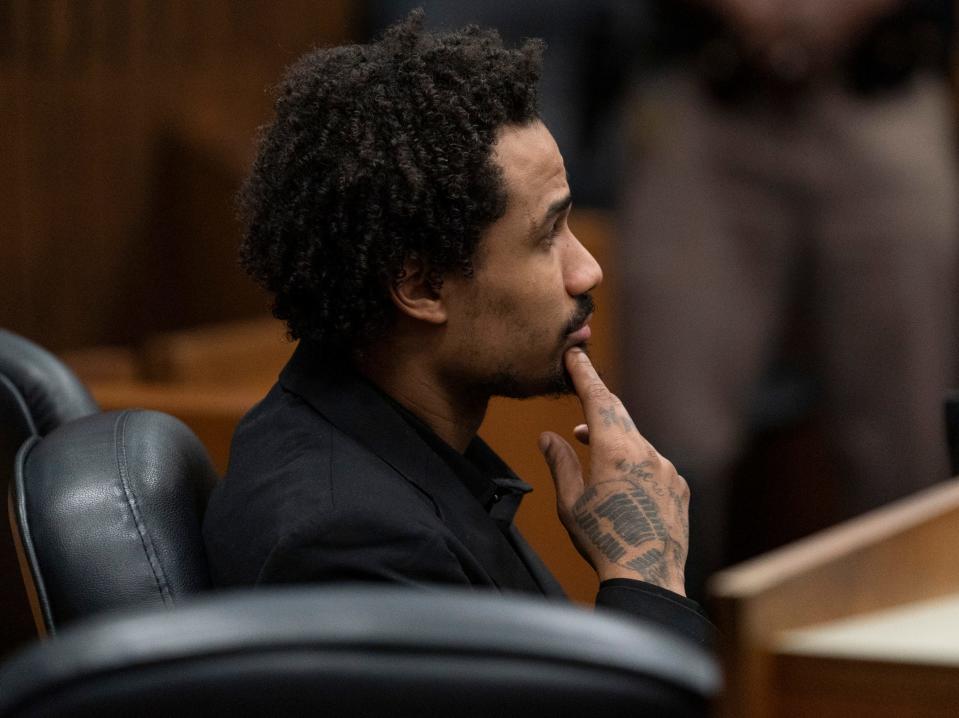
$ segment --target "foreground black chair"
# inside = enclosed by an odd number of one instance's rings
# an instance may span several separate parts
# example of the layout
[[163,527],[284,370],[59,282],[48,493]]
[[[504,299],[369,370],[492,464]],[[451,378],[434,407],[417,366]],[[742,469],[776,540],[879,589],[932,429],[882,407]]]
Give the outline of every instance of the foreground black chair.
[[[5,498],[13,477],[16,454],[27,439],[44,436],[60,425],[99,411],[96,403],[76,376],[55,356],[27,339],[0,328],[0,493]],[[0,654],[10,647],[28,640],[36,635],[28,603],[19,580],[15,547],[11,533],[4,528],[0,532],[0,606],[4,607],[3,619],[0,623]]]
[[705,716],[719,682],[716,664],[701,648],[660,630],[627,620],[532,599],[472,593],[464,590],[437,591],[376,587],[290,587],[206,596],[172,610],[106,617],[64,630],[58,638],[34,646],[0,669],[0,717],[125,715],[150,716],[324,715],[341,716],[653,716],[670,717]]
[[63,425],[43,437],[30,437],[16,456],[16,472],[11,490],[13,519],[28,570],[23,578],[36,597],[38,617],[47,633],[54,633],[65,623],[106,610],[132,606],[169,605],[210,585],[201,533],[202,515],[210,489],[217,478],[204,447],[182,422],[158,411],[128,410],[94,414]]

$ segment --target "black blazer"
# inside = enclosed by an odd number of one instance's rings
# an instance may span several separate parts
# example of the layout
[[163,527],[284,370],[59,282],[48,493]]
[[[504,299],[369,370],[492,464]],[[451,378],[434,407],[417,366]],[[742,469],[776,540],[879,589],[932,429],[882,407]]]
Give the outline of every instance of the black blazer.
[[[312,581],[384,581],[415,585],[451,584],[530,593],[563,600],[564,592],[544,564],[512,526],[507,537],[450,467],[382,395],[366,381],[347,370],[321,373],[308,345],[301,343],[270,393],[243,418],[234,435],[228,472],[212,494],[204,522],[204,536],[214,584],[223,586]],[[684,630],[700,643],[710,628],[691,601],[638,581],[605,582],[597,601],[670,624],[693,622]]]

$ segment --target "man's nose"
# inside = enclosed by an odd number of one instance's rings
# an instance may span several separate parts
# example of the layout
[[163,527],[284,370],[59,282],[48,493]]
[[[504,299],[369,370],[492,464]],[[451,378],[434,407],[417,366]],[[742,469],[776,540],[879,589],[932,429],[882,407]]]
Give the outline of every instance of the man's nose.
[[592,290],[602,282],[603,272],[597,261],[575,236],[571,235],[565,271],[565,282],[567,293],[571,296],[578,296]]

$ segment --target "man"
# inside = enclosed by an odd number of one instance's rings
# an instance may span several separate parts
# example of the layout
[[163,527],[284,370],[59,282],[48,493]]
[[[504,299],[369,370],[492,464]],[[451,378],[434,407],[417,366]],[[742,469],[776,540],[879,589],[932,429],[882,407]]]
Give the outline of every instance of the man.
[[597,603],[663,622],[703,643],[711,627],[682,591],[687,546],[687,486],[672,466],[641,437],[620,402],[604,386],[582,348],[590,337],[591,291],[602,279],[601,269],[566,225],[572,202],[561,155],[535,109],[541,45],[531,40],[519,50],[505,50],[495,33],[472,28],[438,37],[422,31],[422,14],[414,13],[375,44],[316,51],[294,65],[280,88],[275,121],[267,130],[240,202],[248,225],[241,256],[246,267],[275,297],[274,312],[301,343],[270,394],[245,417],[235,433],[228,474],[212,496],[204,528],[214,581],[221,585],[303,581],[388,581],[414,585],[451,584],[562,597],[562,590],[511,523],[521,494],[529,490],[476,435],[491,395],[518,397],[575,390],[583,403],[587,423],[575,432],[591,445],[591,468],[585,476],[570,445],[553,433],[542,434],[540,444],[556,483],[560,518],[602,582]]

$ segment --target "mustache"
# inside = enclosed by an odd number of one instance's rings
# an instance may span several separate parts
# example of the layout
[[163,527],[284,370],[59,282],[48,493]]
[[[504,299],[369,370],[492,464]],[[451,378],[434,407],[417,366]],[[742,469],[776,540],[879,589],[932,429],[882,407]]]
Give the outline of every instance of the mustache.
[[585,322],[588,316],[595,311],[595,303],[591,294],[587,293],[574,297],[577,305],[575,312],[566,326],[564,335],[570,334],[580,328]]

